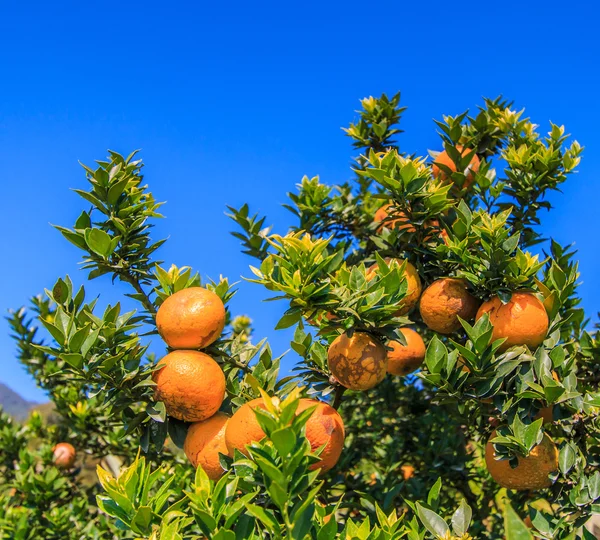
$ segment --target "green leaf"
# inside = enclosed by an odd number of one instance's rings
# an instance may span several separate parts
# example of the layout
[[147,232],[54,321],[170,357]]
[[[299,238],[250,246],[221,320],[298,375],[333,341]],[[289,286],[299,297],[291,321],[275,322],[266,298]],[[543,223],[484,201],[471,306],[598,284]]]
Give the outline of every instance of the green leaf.
[[280,534],[280,529],[279,525],[272,512],[254,504],[247,503],[246,507],[249,513],[259,520],[267,529],[271,533],[278,535]]
[[452,528],[456,536],[462,536],[466,534],[468,530],[472,517],[472,511],[469,505],[467,504],[465,499],[462,499],[459,508],[455,512],[452,517],[451,524],[452,522]]
[[516,513],[511,506],[507,504],[505,509],[504,520],[506,540],[533,540],[533,537],[529,529]]
[[76,221],[75,225],[75,229],[85,230],[86,229],[90,227],[91,227],[91,223],[90,216],[87,212],[83,211]]
[[299,322],[301,319],[301,311],[296,311],[294,312],[285,314],[278,322],[275,328],[275,330],[283,329],[288,328]]
[[162,402],[157,402],[147,407],[146,411],[148,415],[157,422],[164,422],[166,419],[166,405]]
[[433,374],[437,374],[441,373],[442,368],[446,365],[448,352],[445,346],[436,335],[430,342],[426,352],[425,362],[429,370]]
[[276,430],[271,433],[270,438],[279,454],[283,458],[291,453],[296,443],[296,437],[292,429],[286,428],[282,428]]
[[92,252],[106,259],[112,252],[111,249],[111,237],[107,233],[100,229],[93,228],[91,229],[86,229],[85,234],[85,240],[87,245]]
[[[223,528],[219,529],[217,533],[210,537],[214,540],[235,540],[236,536],[234,532],[230,530],[227,530]],[[162,540],[162,536],[161,535],[161,540]]]
[[63,333],[59,328],[48,322],[45,319],[41,318],[39,320],[61,347],[65,344],[65,337]]
[[65,353],[60,355],[61,359],[74,368],[80,370],[83,365],[83,356],[78,353]]
[[272,481],[277,483],[283,486],[286,484],[286,479],[282,472],[278,469],[276,465],[270,462],[266,459],[262,457],[256,456],[254,460],[259,467],[262,472]]
[[446,538],[450,532],[449,528],[445,521],[436,513],[424,507],[419,503],[417,501],[416,506],[417,514],[419,518],[428,531],[438,538]]
[[53,288],[52,293],[54,300],[58,303],[62,304],[68,299],[70,292],[69,288],[67,284],[62,278],[59,278]]
[[559,465],[561,473],[564,475],[568,474],[568,473],[574,465],[576,460],[576,451],[570,443],[566,443],[561,449],[559,453]]
[[144,534],[149,533],[153,515],[150,506],[141,506],[137,511],[131,523],[131,528],[136,532]]
[[172,417],[168,417],[168,432],[171,439],[175,445],[179,448],[183,448],[188,429],[189,424],[185,422],[176,419]]
[[336,514],[332,513],[328,522],[318,531],[317,536],[317,540],[333,540],[336,536],[338,527],[335,519],[335,515]]
[[292,538],[296,540],[303,540],[307,535],[310,530],[312,525],[312,521],[314,514],[315,504],[311,503],[300,513],[295,515],[293,521]]
[[442,487],[442,481],[440,476],[434,484],[428,493],[427,500],[427,504],[433,508],[437,508],[439,495]]

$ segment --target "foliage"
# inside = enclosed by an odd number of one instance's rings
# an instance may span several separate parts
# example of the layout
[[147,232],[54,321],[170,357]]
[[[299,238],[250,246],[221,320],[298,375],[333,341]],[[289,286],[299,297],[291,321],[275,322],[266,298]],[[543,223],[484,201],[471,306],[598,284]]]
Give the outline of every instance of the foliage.
[[[155,400],[152,375],[158,362],[148,351],[148,336],[156,335],[155,314],[165,298],[185,288],[204,285],[228,303],[235,292],[226,278],[206,283],[190,267],[165,267],[154,257],[162,242],[150,238],[160,205],[143,183],[142,164],[135,153],[125,158],[114,151],[94,168],[84,166],[88,188],[74,190],[89,204],[72,227],[56,227],[82,253],[89,280],[103,276],[127,283],[140,312],[123,313],[120,303],[101,307],[68,277],[59,278],[51,289],[8,317],[21,363],[54,401],[59,423],[48,427],[35,414],[23,427],[0,415],[0,529],[4,538],[91,538],[338,539],[590,538],[580,527],[600,508],[600,390],[600,334],[587,328],[577,291],[579,276],[573,250],[544,240],[537,229],[544,211],[551,209],[545,194],[558,188],[578,166],[582,149],[576,141],[568,143],[564,128],[552,124],[548,136],[540,136],[535,125],[503,99],[486,100],[474,116],[465,113],[438,121],[440,147],[456,166],[438,165],[444,175],[434,175],[431,159],[407,153],[396,145],[403,108],[398,95],[364,98],[358,119],[345,130],[356,150],[353,180],[333,187],[305,177],[286,206],[296,218],[288,231],[274,232],[247,205],[229,210],[245,253],[257,260],[248,281],[266,288],[287,308],[276,329],[295,328],[291,344],[298,361],[285,378],[265,339],[255,342],[249,317],[227,315],[227,327],[220,339],[204,350],[220,364],[228,382],[222,412],[231,413],[251,399],[262,397],[267,408],[254,411],[266,437],[243,453],[220,457],[226,473],[216,482],[186,464],[181,449],[189,424],[168,417],[164,403]],[[443,276],[461,277],[479,302],[497,296],[506,304],[516,290],[531,290],[543,301],[550,320],[548,336],[535,351],[520,345],[503,351],[487,315],[475,321],[461,321],[462,330],[445,337],[427,329],[417,310],[401,315],[398,308],[408,293],[405,271],[410,262],[425,285]],[[391,341],[405,342],[399,329],[410,324],[428,343],[425,361],[419,374],[386,379],[369,392],[349,392],[333,378],[327,363],[327,347],[340,333],[366,332],[386,346]],[[491,480],[484,463],[484,448],[494,429],[496,454],[516,465],[548,433],[559,446],[559,467],[548,490],[518,493],[501,488]],[[308,396],[331,402],[345,420],[346,444],[338,465],[324,476],[311,469],[322,449],[310,449],[305,426],[312,410],[296,415],[299,398]],[[83,483],[83,468],[60,472],[52,463],[52,444],[69,440],[86,459],[104,460],[96,481]],[[123,470],[107,470],[109,457],[118,457]],[[544,425],[539,413],[551,407],[553,422]],[[385,218],[374,223],[374,212],[385,206]],[[469,166],[477,156],[479,169]]]

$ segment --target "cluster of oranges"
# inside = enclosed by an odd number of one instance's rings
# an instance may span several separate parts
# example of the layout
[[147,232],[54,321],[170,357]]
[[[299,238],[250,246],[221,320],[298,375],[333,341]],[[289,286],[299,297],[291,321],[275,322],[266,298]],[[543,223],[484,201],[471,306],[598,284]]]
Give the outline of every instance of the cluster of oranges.
[[[407,284],[407,294],[398,308],[398,315],[405,315],[418,306],[423,323],[431,330],[446,336],[461,329],[460,318],[469,322],[487,314],[493,326],[492,340],[505,339],[498,351],[504,351],[513,346],[527,346],[533,350],[543,342],[549,330],[549,319],[543,304],[532,291],[516,291],[505,305],[497,296],[482,303],[470,293],[464,280],[451,277],[437,279],[423,291],[419,275],[415,267],[407,261],[388,259],[386,263],[404,265],[404,274]],[[388,343],[389,351],[376,339],[367,333],[355,332],[350,336],[344,332],[331,343],[328,352],[328,365],[335,379],[346,388],[359,391],[371,389],[384,379],[387,373],[395,375],[406,375],[418,369],[424,360],[426,352],[424,341],[418,333],[409,328],[401,328],[406,345],[393,341]],[[520,457],[517,467],[513,469],[507,460],[496,460],[493,445],[489,442],[486,448],[486,463],[491,476],[503,486],[515,489],[540,489],[551,484],[547,475],[558,468],[558,453],[555,443],[545,434],[542,441],[526,458]],[[410,233],[416,230],[404,214],[385,222],[385,227],[398,229]],[[479,158],[473,154],[463,187],[469,188],[480,165]],[[442,152],[435,160],[456,172],[456,166],[446,153]],[[380,222],[387,218],[389,205],[385,205],[376,214],[373,221]],[[551,421],[552,412],[550,407],[542,410],[538,416]],[[434,164],[433,175],[443,180],[447,175]],[[376,263],[367,270],[367,278],[373,277],[379,269]],[[459,148],[464,157],[470,150]],[[428,224],[434,228],[440,225],[432,221]]]
[[[156,385],[155,398],[164,403],[169,416],[191,423],[184,444],[184,450],[188,458],[195,467],[201,466],[212,480],[218,479],[224,472],[220,462],[219,453],[233,456],[236,449],[247,455],[247,445],[266,437],[252,409],[266,408],[262,397],[242,405],[231,417],[219,411],[225,398],[226,384],[224,373],[218,363],[206,353],[200,351],[215,342],[220,336],[226,323],[226,310],[220,298],[213,292],[201,287],[192,287],[177,292],[166,299],[159,309],[156,318],[157,329],[168,346],[174,350],[161,359],[153,376]],[[341,454],[345,437],[343,421],[337,411],[327,404],[316,400],[301,399],[296,413],[315,407],[305,427],[306,436],[313,450],[322,449],[319,462],[312,466],[325,472],[336,464]]]

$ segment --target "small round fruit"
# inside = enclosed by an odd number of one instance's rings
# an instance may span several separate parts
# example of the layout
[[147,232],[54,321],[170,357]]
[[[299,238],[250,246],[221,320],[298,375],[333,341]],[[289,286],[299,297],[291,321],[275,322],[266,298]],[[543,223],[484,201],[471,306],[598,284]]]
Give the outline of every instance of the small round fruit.
[[207,347],[220,337],[226,321],[226,312],[222,300],[213,292],[201,287],[191,287],[179,291],[168,297],[159,308],[156,317],[157,330],[169,347],[176,349],[198,349]]
[[[314,469],[320,468],[322,473],[330,470],[337,462],[342,452],[345,434],[343,421],[337,411],[327,404],[316,400],[306,399],[300,399],[296,415],[311,407],[316,406],[316,408],[306,424],[306,436],[314,451],[325,445],[324,449],[320,456],[321,460],[310,467]],[[225,432],[225,442],[228,453],[232,458],[236,449],[247,455],[247,446],[264,438],[265,434],[257,421],[254,409],[259,408],[266,409],[263,399],[257,398],[241,406],[233,415],[227,424]]]
[[[432,167],[433,176],[443,181],[448,179],[447,173],[440,168],[438,164],[448,167],[453,173],[457,171],[457,166],[445,150],[436,157]],[[465,181],[463,187],[467,188],[471,186],[474,180],[476,174],[479,170],[480,166],[480,158],[474,153],[470,163],[465,171]],[[460,153],[463,158],[473,150],[461,146],[457,146],[456,148]]]
[[496,460],[494,447],[491,441],[497,436],[494,430],[486,446],[485,453],[486,466],[493,479],[502,487],[517,490],[538,490],[550,487],[552,483],[548,475],[558,470],[558,450],[555,444],[547,434],[544,435],[541,443],[533,448],[527,457],[518,456],[518,464],[513,470],[508,460]]
[[[407,290],[406,295],[400,304],[398,315],[404,315],[411,311],[418,302],[422,291],[421,281],[418,273],[414,265],[407,261],[406,264],[404,274],[407,284]],[[366,273],[367,279],[372,279],[378,270],[378,265],[376,263],[369,267]],[[385,261],[388,266],[395,260],[400,267],[403,264],[404,260],[387,258]]]
[[477,320],[487,312],[493,327],[492,340],[507,338],[498,350],[504,351],[513,346],[525,345],[533,351],[543,342],[548,332],[549,323],[548,316],[543,304],[532,292],[513,292],[511,299],[507,304],[503,304],[500,298],[496,296],[482,304],[477,312]]
[[153,379],[156,384],[155,393],[155,400],[164,402],[168,415],[180,420],[191,422],[197,422],[205,420],[215,414],[219,409],[224,399],[226,382],[224,374],[219,365],[208,355],[198,351],[178,350],[170,353],[160,360],[158,365],[163,367],[153,373]]
[[464,280],[453,278],[443,278],[435,281],[424,291],[421,297],[419,307],[422,319],[430,329],[441,334],[450,334],[460,329],[461,325],[458,316],[467,321],[474,319],[479,304],[476,298],[471,295]]
[[405,376],[419,368],[424,360],[426,352],[426,348],[423,340],[419,334],[410,328],[401,328],[400,330],[405,338],[407,344],[405,345],[395,341],[390,341],[387,345],[394,350],[388,352],[388,373],[395,375]]
[[232,416],[228,422],[225,432],[225,441],[228,454],[233,458],[235,448],[247,456],[248,454],[246,447],[253,442],[257,442],[263,439],[265,435],[257,420],[253,409],[259,407],[266,410],[264,403],[262,398],[257,398],[246,403],[239,408]]
[[321,473],[325,473],[335,466],[343,450],[345,435],[344,423],[338,412],[328,404],[317,400],[309,399],[301,399],[298,406],[297,413],[298,414],[311,407],[317,406],[305,425],[306,436],[314,452],[323,446],[324,448],[320,455],[320,461],[312,465],[310,469],[321,469]]
[[403,479],[407,481],[414,476],[415,470],[414,466],[413,466],[409,464],[405,464],[400,467]]
[[393,206],[390,204],[386,204],[377,210],[373,219],[374,222],[382,222],[378,228],[378,232],[382,231],[384,227],[390,229],[396,229],[414,234],[416,231],[415,227],[411,224],[405,213],[401,211],[396,211],[394,219],[388,219],[389,215],[388,210]]
[[386,349],[376,340],[368,334],[360,332],[354,332],[351,338],[345,333],[337,337],[330,346],[328,352],[328,361],[329,369],[342,386],[352,390],[367,390],[375,386],[385,378],[388,362]]
[[72,468],[75,462],[76,458],[76,450],[70,443],[62,442],[57,444],[53,448],[53,455],[54,463],[57,468],[64,469],[68,469]]
[[220,463],[219,454],[227,454],[228,452],[225,442],[225,434],[226,426],[229,418],[225,413],[217,412],[215,415],[203,421],[191,424],[188,429],[183,448],[186,455],[195,468],[201,466],[211,480],[218,480],[225,472]]

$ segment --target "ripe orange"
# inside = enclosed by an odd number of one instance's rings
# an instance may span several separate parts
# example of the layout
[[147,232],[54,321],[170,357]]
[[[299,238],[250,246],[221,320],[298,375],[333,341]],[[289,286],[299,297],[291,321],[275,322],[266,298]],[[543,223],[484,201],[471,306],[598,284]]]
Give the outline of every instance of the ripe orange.
[[544,435],[541,443],[533,448],[527,457],[518,456],[518,464],[516,468],[512,469],[508,460],[498,461],[494,459],[495,453],[493,445],[490,441],[497,435],[494,430],[486,446],[485,453],[485,458],[487,469],[494,480],[503,487],[518,490],[537,490],[550,487],[552,483],[548,475],[558,470],[558,450],[555,444],[547,434]]
[[423,340],[419,334],[410,328],[401,328],[400,330],[406,339],[407,345],[405,346],[395,341],[391,341],[387,344],[394,350],[388,352],[388,373],[395,375],[405,376],[419,368],[424,360],[426,352],[426,348]]
[[156,384],[155,399],[164,402],[169,415],[180,420],[191,422],[197,422],[208,419],[219,410],[225,395],[225,376],[219,365],[209,356],[199,351],[179,350],[170,353],[160,360],[158,365],[163,367],[153,373],[153,379]]
[[[457,166],[445,150],[436,157],[432,167],[433,176],[443,181],[447,180],[448,176],[437,164],[445,165],[447,167],[453,172],[457,171]],[[467,188],[471,186],[474,180],[476,174],[479,170],[480,166],[480,160],[478,156],[474,154],[468,167],[465,171],[465,181],[463,187]],[[456,149],[460,152],[462,157],[470,153],[472,150],[461,146],[457,146]]]
[[461,325],[458,319],[459,316],[466,321],[473,319],[477,311],[478,305],[478,300],[468,292],[466,283],[463,279],[449,278],[443,278],[435,281],[424,291],[421,297],[419,307],[422,319],[431,330],[443,334],[450,334],[460,329]]
[[54,463],[57,468],[64,469],[68,469],[72,468],[75,462],[76,458],[76,450],[70,443],[62,442],[55,445],[52,450],[53,451]]
[[547,334],[549,325],[548,316],[542,302],[531,292],[520,291],[513,293],[510,301],[506,304],[502,304],[500,298],[496,296],[482,304],[477,312],[477,320],[487,312],[493,327],[492,340],[507,338],[499,350],[504,351],[513,346],[520,345],[525,345],[532,349],[536,349],[544,340]]
[[384,222],[377,228],[378,232],[382,231],[384,227],[391,229],[397,229],[411,233],[417,232],[415,228],[410,222],[408,218],[404,212],[398,211],[395,213],[396,217],[390,220],[387,219],[389,215],[388,210],[393,205],[387,204],[378,209],[374,215],[373,222]]
[[213,292],[201,287],[190,287],[177,292],[167,298],[160,307],[156,316],[156,324],[159,333],[169,347],[176,349],[198,349],[206,347],[215,341],[221,334],[225,325],[226,315],[225,308],[219,296]]
[[225,432],[225,441],[228,453],[233,458],[235,448],[247,456],[246,446],[253,442],[257,442],[264,438],[265,434],[259,424],[253,411],[255,408],[259,407],[266,410],[264,403],[262,398],[257,398],[246,403],[239,408],[232,416],[227,424]]
[[[330,470],[337,462],[342,452],[345,435],[344,425],[341,417],[338,412],[326,403],[310,399],[301,399],[298,406],[297,414],[311,407],[316,406],[316,408],[306,424],[305,430],[307,439],[313,451],[325,446],[320,456],[321,460],[313,465],[311,469],[320,468],[322,473]],[[257,442],[263,439],[265,435],[257,420],[253,410],[258,407],[266,409],[262,398],[257,398],[245,404],[237,410],[228,422],[225,432],[225,442],[229,455],[233,457],[235,448],[247,455],[247,446],[253,442]]]
[[[391,229],[397,229],[401,231],[405,231],[412,234],[416,233],[416,228],[410,221],[404,212],[400,211],[396,212],[396,218],[387,221],[388,215],[389,217],[388,209],[393,205],[387,204],[378,209],[374,216],[373,222],[383,222],[376,231],[381,232],[384,227]],[[425,222],[424,226],[435,231],[446,244],[449,236],[446,231],[440,227],[438,219],[432,219]],[[422,239],[426,242],[430,241],[432,236],[429,234]]]
[[321,469],[321,473],[327,472],[336,465],[343,450],[345,435],[344,423],[338,412],[328,404],[317,400],[309,399],[301,399],[297,410],[297,414],[311,407],[316,406],[316,408],[306,423],[306,436],[310,444],[313,451],[325,446],[320,455],[320,461],[312,465],[311,469]]
[[368,334],[356,331],[350,338],[346,332],[339,336],[333,341],[328,350],[328,361],[329,369],[342,386],[352,390],[367,390],[374,387],[385,378],[388,364],[387,351],[381,344]]
[[415,468],[411,465],[409,464],[405,464],[400,467],[402,474],[403,479],[406,481],[413,477],[415,472]]
[[[406,263],[404,274],[407,284],[407,290],[406,295],[400,304],[398,315],[403,315],[408,313],[417,303],[421,294],[422,288],[420,277],[416,269],[408,260]],[[366,273],[367,279],[372,279],[378,270],[378,265],[375,263],[369,267]],[[388,266],[395,260],[400,267],[403,264],[404,260],[387,258],[385,261]]]
[[227,447],[225,443],[225,434],[226,426],[229,418],[225,413],[217,412],[215,415],[203,421],[194,423],[189,427],[184,444],[184,452],[194,467],[202,467],[210,479],[217,480],[222,476],[225,471],[221,466],[219,459],[219,453],[224,454],[228,453]]

